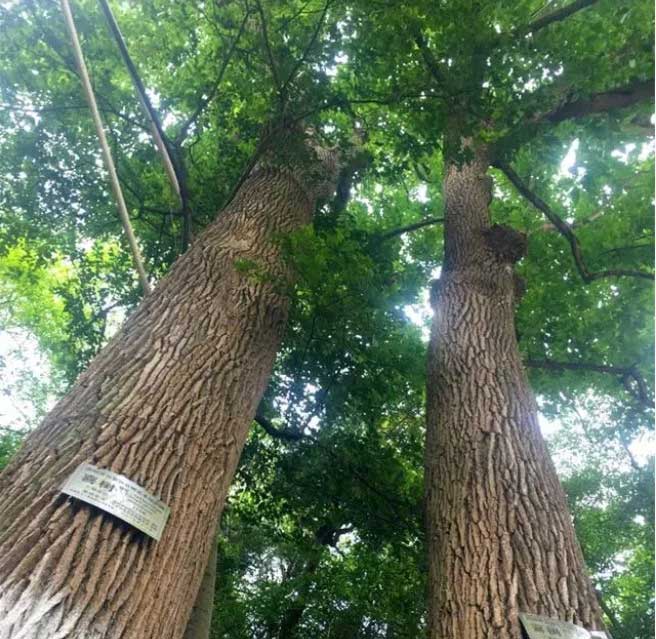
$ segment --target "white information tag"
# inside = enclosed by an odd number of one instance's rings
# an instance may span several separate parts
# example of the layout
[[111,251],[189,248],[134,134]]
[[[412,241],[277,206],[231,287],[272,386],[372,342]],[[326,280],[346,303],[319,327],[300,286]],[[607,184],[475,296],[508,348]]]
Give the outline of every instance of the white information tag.
[[160,539],[171,509],[136,483],[123,476],[108,470],[98,468],[83,462],[66,481],[61,490],[64,493],[93,505],[118,517],[156,540]]
[[547,617],[524,613],[520,613],[519,617],[530,639],[590,639],[591,636],[589,632],[583,628],[570,623]]

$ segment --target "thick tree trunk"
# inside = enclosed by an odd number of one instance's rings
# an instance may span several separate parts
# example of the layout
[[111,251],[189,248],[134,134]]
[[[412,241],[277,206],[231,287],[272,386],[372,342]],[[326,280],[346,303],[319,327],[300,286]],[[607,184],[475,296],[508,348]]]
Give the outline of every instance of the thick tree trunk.
[[601,627],[599,608],[583,562],[563,492],[538,427],[537,409],[520,360],[514,329],[514,308],[517,285],[512,266],[525,252],[525,237],[509,228],[490,225],[488,207],[491,197],[491,180],[484,151],[478,150],[466,164],[449,163],[445,179],[445,263],[441,277],[433,286],[434,317],[429,352],[427,399],[426,506],[429,558],[428,638],[433,639],[519,639],[518,613],[525,611],[575,622],[590,629]]
[[[333,187],[336,164],[332,155],[289,140],[276,146],[276,158],[284,157],[285,166],[262,162],[245,181],[228,207],[195,243],[133,315],[28,440],[0,479],[0,639],[177,639],[182,637],[206,566],[214,532],[250,424],[268,380],[287,317],[289,273],[274,238],[310,222],[317,195]],[[169,505],[172,513],[159,543],[109,514],[59,493],[63,482],[82,461],[125,475]]]

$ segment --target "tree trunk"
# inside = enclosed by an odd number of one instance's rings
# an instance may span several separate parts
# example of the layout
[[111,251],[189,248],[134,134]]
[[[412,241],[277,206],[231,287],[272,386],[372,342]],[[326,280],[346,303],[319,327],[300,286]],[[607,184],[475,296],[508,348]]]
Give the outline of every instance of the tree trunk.
[[211,547],[209,557],[195,601],[193,605],[187,625],[184,634],[183,639],[210,639],[211,626],[214,604],[217,569],[217,558],[218,550],[216,537]]
[[[334,155],[298,142],[290,135],[276,142],[276,161],[261,162],[244,182],[229,205],[142,304],[27,441],[0,479],[0,639],[178,639],[182,637],[207,563],[214,531],[250,425],[268,380],[287,318],[289,272],[274,238],[310,222],[317,197],[332,190],[337,166]],[[169,505],[172,513],[159,543],[109,514],[59,493],[63,482],[82,461],[126,476]]]
[[303,566],[300,577],[301,581],[297,589],[295,598],[284,611],[277,630],[275,634],[275,639],[297,639],[300,624],[307,606],[307,601],[313,581],[315,575],[320,563],[323,548],[319,547]]
[[537,408],[519,357],[514,327],[517,280],[512,265],[526,252],[525,236],[507,227],[491,225],[488,212],[492,185],[484,150],[478,149],[466,163],[449,162],[445,178],[445,261],[441,278],[432,286],[434,314],[429,351],[427,398],[426,508],[429,560],[428,638],[433,639],[520,639],[518,613],[524,611],[571,621],[591,629],[601,627],[601,616],[574,531],[565,496],[538,427]]

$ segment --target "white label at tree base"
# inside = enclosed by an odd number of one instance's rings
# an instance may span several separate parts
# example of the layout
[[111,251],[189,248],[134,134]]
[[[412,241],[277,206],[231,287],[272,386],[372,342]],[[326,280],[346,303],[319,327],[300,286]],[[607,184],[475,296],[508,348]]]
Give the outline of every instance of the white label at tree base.
[[63,493],[91,504],[123,520],[156,540],[160,539],[170,513],[169,507],[130,479],[106,469],[100,469],[83,462],[66,481],[61,489]]
[[591,639],[591,637],[598,637],[605,638],[608,636],[604,632],[598,631],[593,631],[594,634],[581,627],[571,623],[547,617],[525,613],[520,613],[519,617],[528,635],[529,639]]

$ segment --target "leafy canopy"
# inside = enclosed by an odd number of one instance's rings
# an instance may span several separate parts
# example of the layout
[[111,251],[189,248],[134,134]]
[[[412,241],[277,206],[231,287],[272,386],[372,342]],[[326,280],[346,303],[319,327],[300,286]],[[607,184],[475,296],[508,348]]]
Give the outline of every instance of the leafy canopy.
[[[181,208],[167,181],[129,77],[94,1],[80,0],[73,9],[135,229],[152,279],[163,276],[182,248],[185,215],[197,234],[214,219],[254,160],[263,131],[283,118],[305,122],[326,144],[342,146],[352,159],[334,201],[322,205],[312,226],[280,240],[298,275],[287,335],[240,467],[221,531],[214,637],[273,637],[292,626],[298,637],[422,637],[424,583],[421,504],[424,373],[428,285],[442,261],[441,184],[444,162],[461,152],[454,138],[469,136],[489,145],[494,154],[492,218],[528,234],[530,255],[519,265],[528,289],[517,311],[517,334],[546,423],[557,433],[549,440],[568,494],[581,542],[615,638],[653,637],[653,464],[644,447],[652,421],[653,374],[652,286],[647,277],[632,275],[585,277],[607,271],[653,272],[653,135],[646,89],[652,75],[653,9],[645,0],[522,1],[243,0],[191,3],[162,0],[111,4],[160,121],[185,190]],[[139,299],[139,290],[117,219],[57,3],[21,0],[0,6],[0,337],[21,343],[0,350],[3,397],[30,409],[23,419],[14,408],[1,411],[0,464],[5,464],[21,435],[80,372]],[[560,218],[575,235],[580,259],[573,257],[571,236],[557,227]],[[49,374],[35,374],[37,358],[47,358]],[[21,365],[18,382],[6,374]]]

